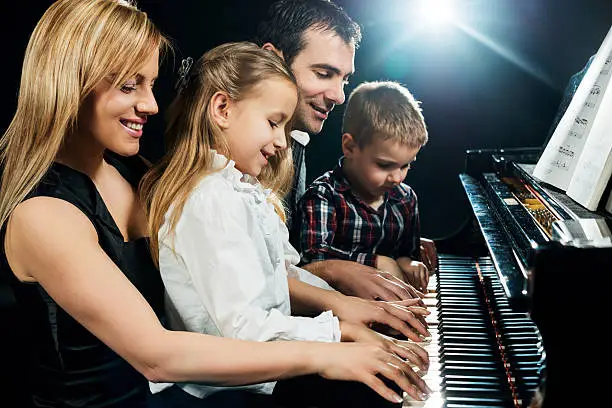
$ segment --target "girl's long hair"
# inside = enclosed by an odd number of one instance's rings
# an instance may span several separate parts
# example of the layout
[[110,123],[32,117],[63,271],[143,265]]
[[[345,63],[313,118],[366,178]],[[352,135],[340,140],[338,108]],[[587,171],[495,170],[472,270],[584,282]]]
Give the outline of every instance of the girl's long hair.
[[[171,207],[168,233],[173,234],[186,201],[197,182],[212,171],[212,148],[231,159],[225,136],[212,117],[210,104],[214,93],[221,91],[227,93],[231,101],[243,100],[255,86],[265,79],[274,78],[286,79],[297,86],[294,76],[280,57],[249,42],[223,44],[205,53],[194,65],[186,80],[186,84],[171,104],[167,113],[167,126],[165,135],[167,144],[166,154],[145,176],[140,184],[141,199],[146,208],[152,256],[158,263],[159,245],[158,233]],[[292,155],[290,149],[285,149],[269,159],[269,164],[258,177],[263,187],[273,189],[272,201],[280,215],[284,217],[281,200],[290,186],[293,174]],[[289,142],[290,122],[286,128],[286,136]]]
[[0,226],[4,225],[13,210],[37,185],[50,167],[66,137],[75,129],[81,103],[99,82],[112,75],[113,86],[117,86],[133,76],[156,50],[164,51],[170,45],[166,39],[142,11],[138,10],[132,2],[121,0],[58,0],[49,7],[37,24],[29,40],[24,59],[16,112],[8,128],[0,140],[0,165],[2,172],[0,191]]

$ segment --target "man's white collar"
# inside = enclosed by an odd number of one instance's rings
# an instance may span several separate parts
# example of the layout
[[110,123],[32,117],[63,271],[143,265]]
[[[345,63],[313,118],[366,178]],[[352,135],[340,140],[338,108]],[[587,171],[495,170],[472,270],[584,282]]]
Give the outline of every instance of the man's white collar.
[[305,146],[309,143],[310,139],[310,137],[308,133],[301,131],[297,130],[293,130],[291,133],[292,138],[303,146]]

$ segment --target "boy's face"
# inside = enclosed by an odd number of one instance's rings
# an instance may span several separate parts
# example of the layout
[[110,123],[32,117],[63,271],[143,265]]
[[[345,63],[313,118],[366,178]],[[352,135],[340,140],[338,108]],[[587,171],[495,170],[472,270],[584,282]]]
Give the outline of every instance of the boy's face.
[[379,198],[385,193],[402,182],[405,178],[411,164],[415,159],[421,147],[411,147],[393,140],[385,140],[380,137],[374,137],[372,142],[362,148],[357,145],[350,134],[343,134],[342,146],[346,164],[344,168],[348,178],[353,188],[363,199],[370,200]]
[[324,122],[335,105],[343,104],[345,100],[344,88],[349,78],[354,72],[354,64],[355,48],[354,44],[348,44],[331,30],[317,30],[312,28],[303,33],[303,39],[306,45],[294,58],[291,65],[291,69],[297,80],[300,96],[296,112],[294,128],[313,134],[319,134]]

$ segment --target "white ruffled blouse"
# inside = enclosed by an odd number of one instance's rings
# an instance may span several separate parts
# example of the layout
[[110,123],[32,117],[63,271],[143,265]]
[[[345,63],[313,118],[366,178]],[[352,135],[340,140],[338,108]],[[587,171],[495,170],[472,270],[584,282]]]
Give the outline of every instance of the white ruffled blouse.
[[[219,170],[203,178],[187,200],[173,235],[168,235],[168,221],[172,208],[166,215],[166,220],[159,232],[160,250],[160,269],[166,290],[166,310],[171,328],[245,340],[265,341],[278,340],[300,340],[334,342],[340,341],[339,321],[329,310],[314,318],[291,316],[290,302],[287,277],[291,276],[318,287],[333,290],[325,281],[296,266],[300,259],[298,252],[288,243],[288,231],[268,199],[270,191],[263,188],[256,179],[237,170],[232,161],[215,152],[213,167]],[[196,384],[179,384],[186,392],[201,398],[227,388]],[[273,390],[275,381],[242,387],[257,392],[270,394]],[[151,384],[151,391],[158,392],[170,384]]]

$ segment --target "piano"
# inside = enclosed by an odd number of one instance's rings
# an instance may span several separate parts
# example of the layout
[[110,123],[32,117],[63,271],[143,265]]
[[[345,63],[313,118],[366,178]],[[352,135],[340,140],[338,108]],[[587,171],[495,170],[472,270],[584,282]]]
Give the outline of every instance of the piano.
[[612,215],[602,211],[591,212],[577,204],[562,192],[539,182],[531,175],[540,152],[539,148],[466,151],[465,171],[459,177],[472,210],[471,218],[462,231],[447,240],[435,241],[440,255],[439,270],[432,278],[425,303],[432,313],[427,318],[433,339],[426,346],[431,358],[430,370],[423,377],[435,393],[424,402],[405,400],[403,407],[442,407],[453,408],[490,407],[588,407],[605,405],[605,386],[610,387],[597,372],[607,373],[607,351],[603,346],[606,304],[605,297],[612,268]]

